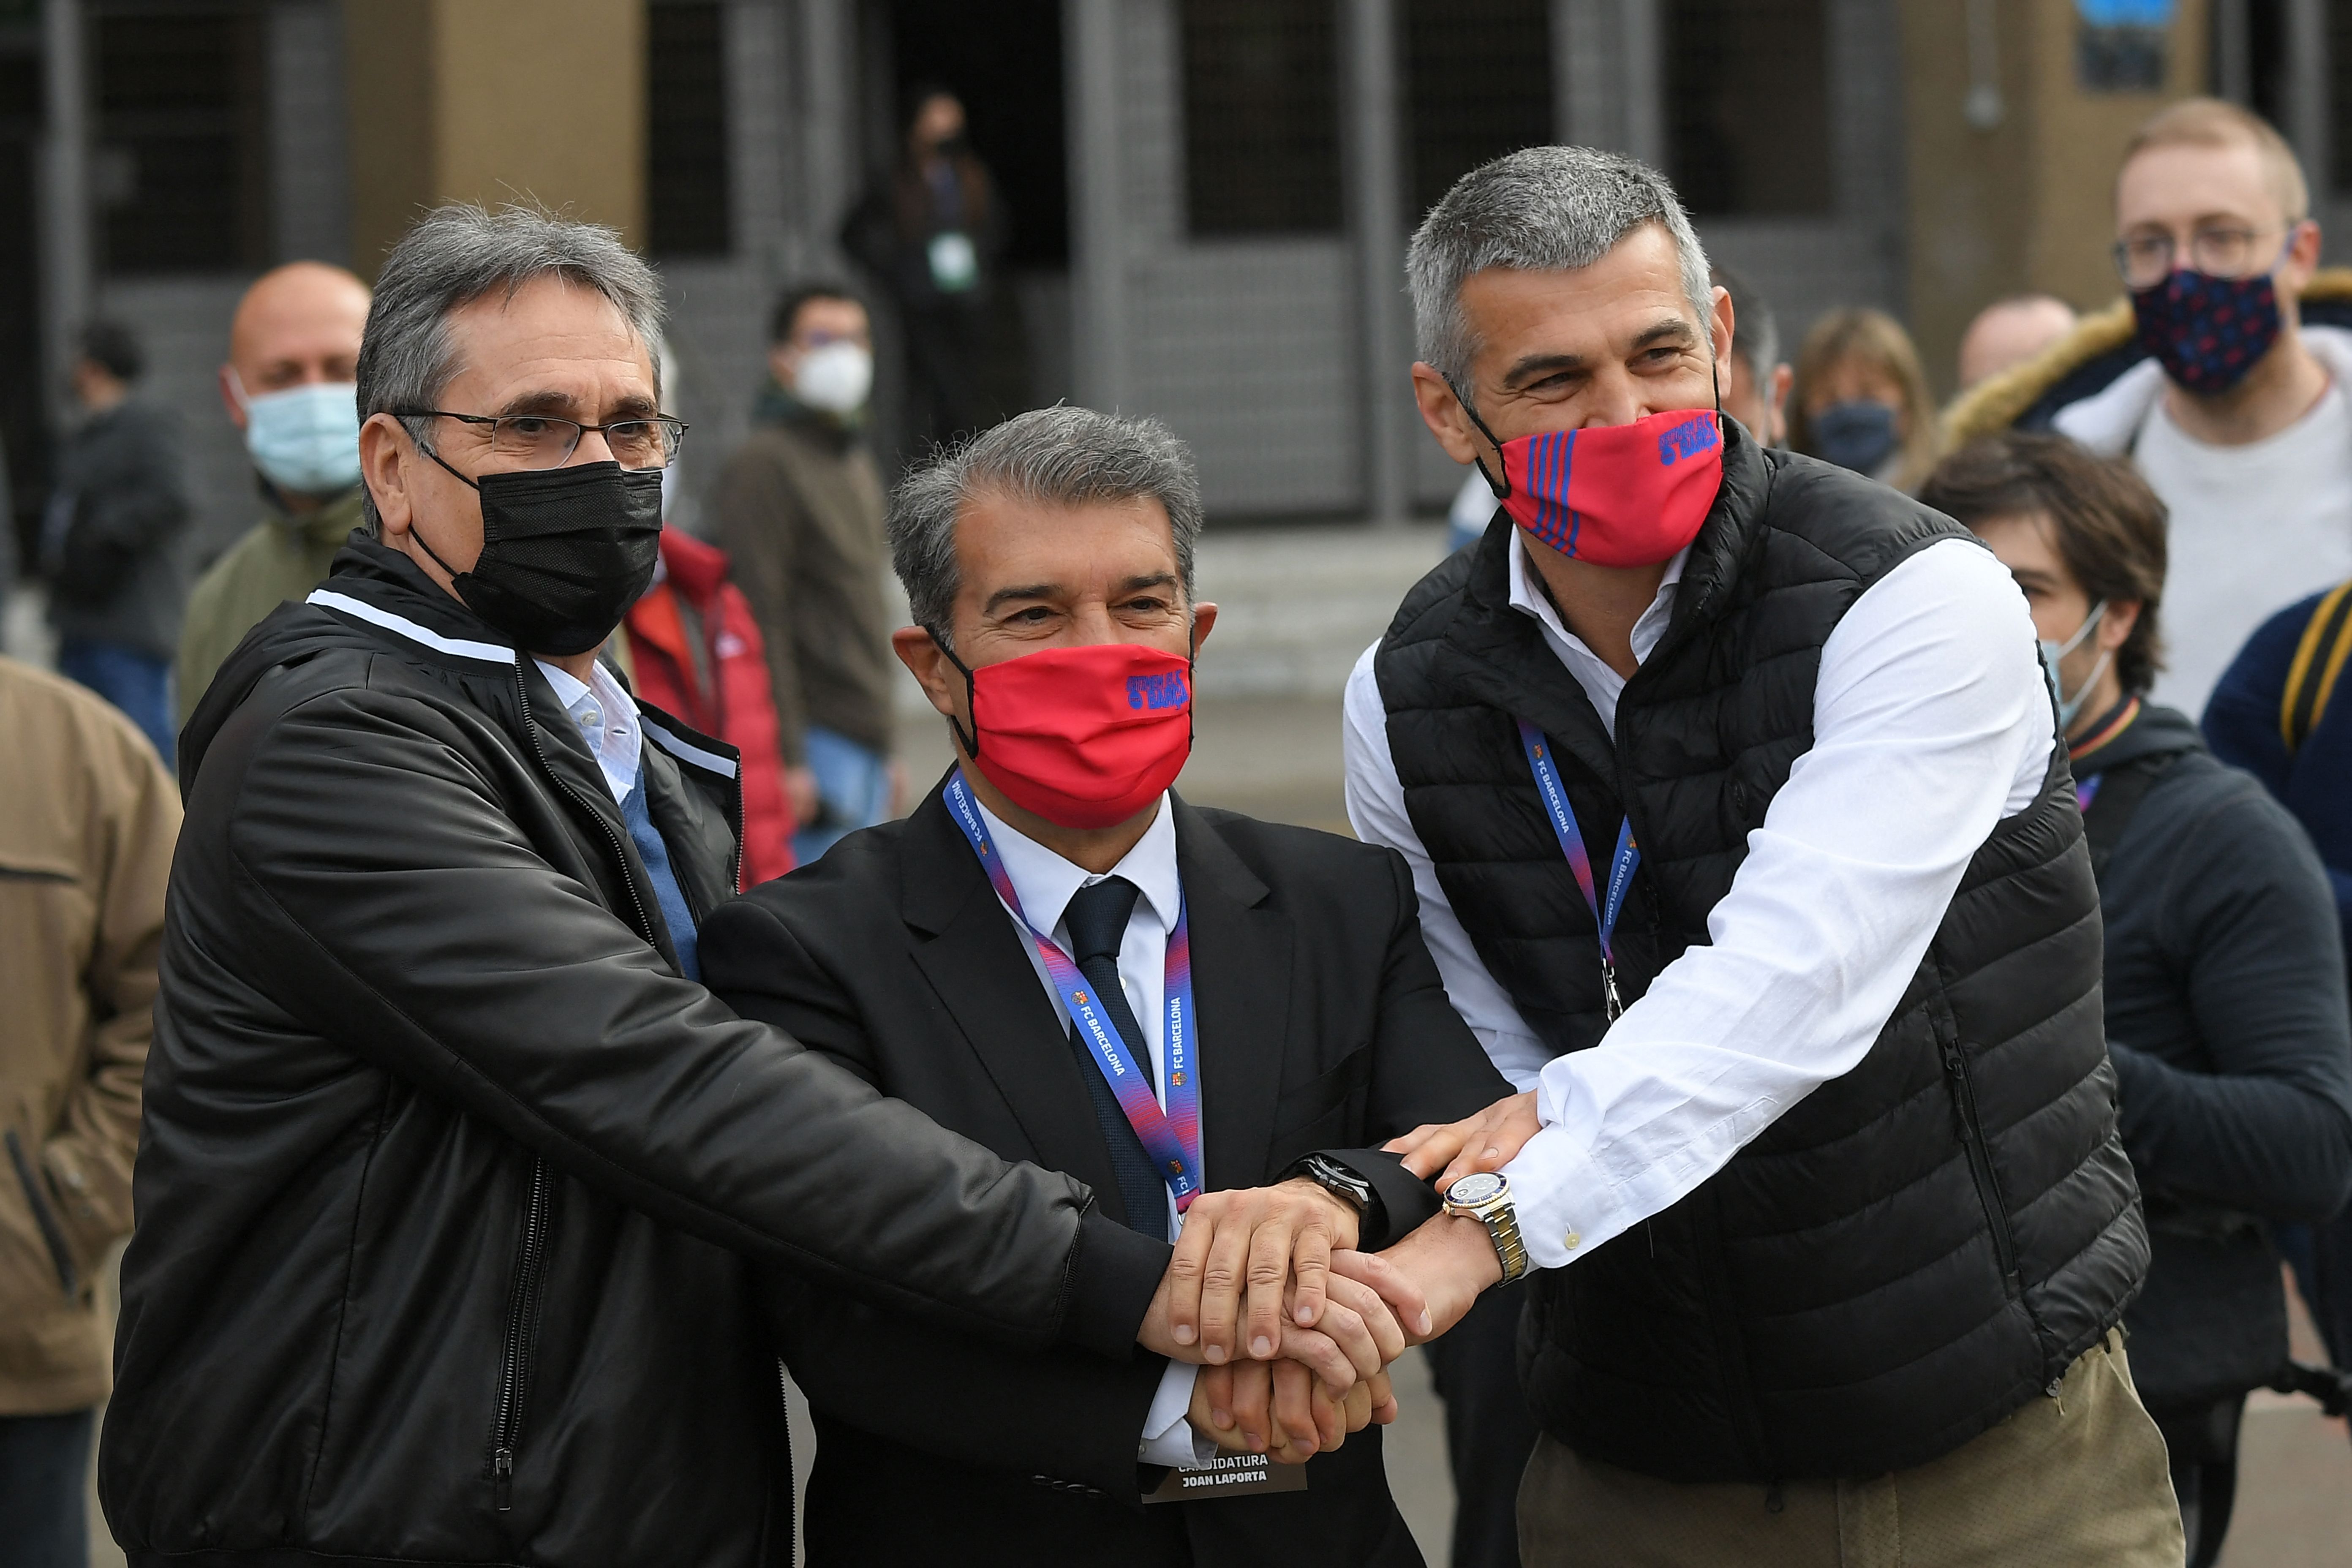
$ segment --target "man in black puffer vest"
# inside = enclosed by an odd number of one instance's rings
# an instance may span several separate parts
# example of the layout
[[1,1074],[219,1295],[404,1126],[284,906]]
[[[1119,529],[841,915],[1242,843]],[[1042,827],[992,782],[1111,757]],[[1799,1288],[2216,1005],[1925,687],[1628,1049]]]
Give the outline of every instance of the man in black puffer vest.
[[[1424,419],[1456,460],[1479,462],[1502,503],[1486,536],[1421,583],[1349,683],[1349,806],[1360,834],[1407,855],[1449,993],[1524,1098],[1487,1121],[1444,1131],[1452,1180],[1499,1163],[1536,1274],[1522,1330],[1521,1376],[1544,1432],[1520,1491],[1521,1552],[1529,1563],[2179,1563],[2182,1543],[2160,1439],[2132,1389],[2116,1328],[2147,1267],[2147,1246],[2101,1029],[2098,896],[2025,605],[1996,561],[1953,522],[1867,480],[1758,446],[1716,409],[1734,317],[1666,181],[1622,156],[1555,146],[1517,153],[1465,176],[1423,224],[1410,258],[1423,362],[1412,372]],[[1495,1201],[1484,1174],[1454,1197]]]

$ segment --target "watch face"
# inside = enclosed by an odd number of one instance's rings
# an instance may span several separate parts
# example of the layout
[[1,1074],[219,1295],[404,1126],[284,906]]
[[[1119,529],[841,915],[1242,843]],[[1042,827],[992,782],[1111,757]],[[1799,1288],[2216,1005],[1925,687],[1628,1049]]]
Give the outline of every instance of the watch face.
[[1453,1203],[1473,1206],[1492,1200],[1506,1189],[1505,1178],[1495,1173],[1477,1173],[1459,1179],[1447,1191],[1447,1200]]

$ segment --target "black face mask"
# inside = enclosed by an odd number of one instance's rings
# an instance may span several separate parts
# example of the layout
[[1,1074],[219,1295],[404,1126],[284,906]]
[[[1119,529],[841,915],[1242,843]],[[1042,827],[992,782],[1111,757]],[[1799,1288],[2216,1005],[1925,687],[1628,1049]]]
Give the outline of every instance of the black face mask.
[[598,647],[650,584],[657,558],[662,519],[662,469],[625,470],[614,461],[593,462],[542,470],[491,473],[476,481],[452,468],[428,449],[426,454],[481,494],[483,547],[472,570],[457,574],[412,526],[412,535],[453,578],[456,590],[469,608],[532,654],[574,655]]

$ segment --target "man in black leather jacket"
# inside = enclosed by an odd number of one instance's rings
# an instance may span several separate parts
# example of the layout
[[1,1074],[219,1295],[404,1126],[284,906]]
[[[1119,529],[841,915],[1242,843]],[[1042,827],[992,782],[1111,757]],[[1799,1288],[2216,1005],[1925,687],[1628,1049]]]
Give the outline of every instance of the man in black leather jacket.
[[[1192,1355],[1160,1282],[1171,1248],[1098,1215],[1082,1184],[991,1156],[767,1026],[740,1020],[694,982],[698,920],[737,887],[735,753],[633,701],[593,652],[650,574],[662,469],[681,432],[656,409],[655,279],[610,232],[526,212],[432,214],[386,261],[359,366],[363,468],[378,542],[350,546],[321,589],[265,620],[222,669],[184,737],[188,824],[173,874],[111,1403],[101,1448],[101,1500],[131,1563],[790,1563],[792,1497],[777,1368],[751,1310],[749,1263],[789,1265],[919,1317],[1012,1345]],[[1353,1240],[1329,1196],[1308,1187],[1215,1211],[1289,1249],[1291,1232]],[[1362,1370],[1324,1337],[1284,1322],[1285,1346],[1343,1386]],[[1252,1300],[1251,1334],[1272,1330],[1282,1302]],[[1202,1302],[1202,1341],[1219,1340],[1222,1303]]]

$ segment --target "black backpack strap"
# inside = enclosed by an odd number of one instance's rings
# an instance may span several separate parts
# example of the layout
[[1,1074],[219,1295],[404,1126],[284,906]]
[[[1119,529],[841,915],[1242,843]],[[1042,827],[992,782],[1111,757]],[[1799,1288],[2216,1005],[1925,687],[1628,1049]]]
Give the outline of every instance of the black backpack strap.
[[2084,814],[2085,838],[2088,843],[2095,879],[2103,878],[2105,867],[2147,793],[2187,752],[2169,752],[2146,756],[2101,772],[2097,791]]
[[2281,733],[2289,755],[2293,755],[2321,721],[2352,645],[2352,580],[2338,585],[2321,599],[2302,633],[2283,691],[2280,712]]

